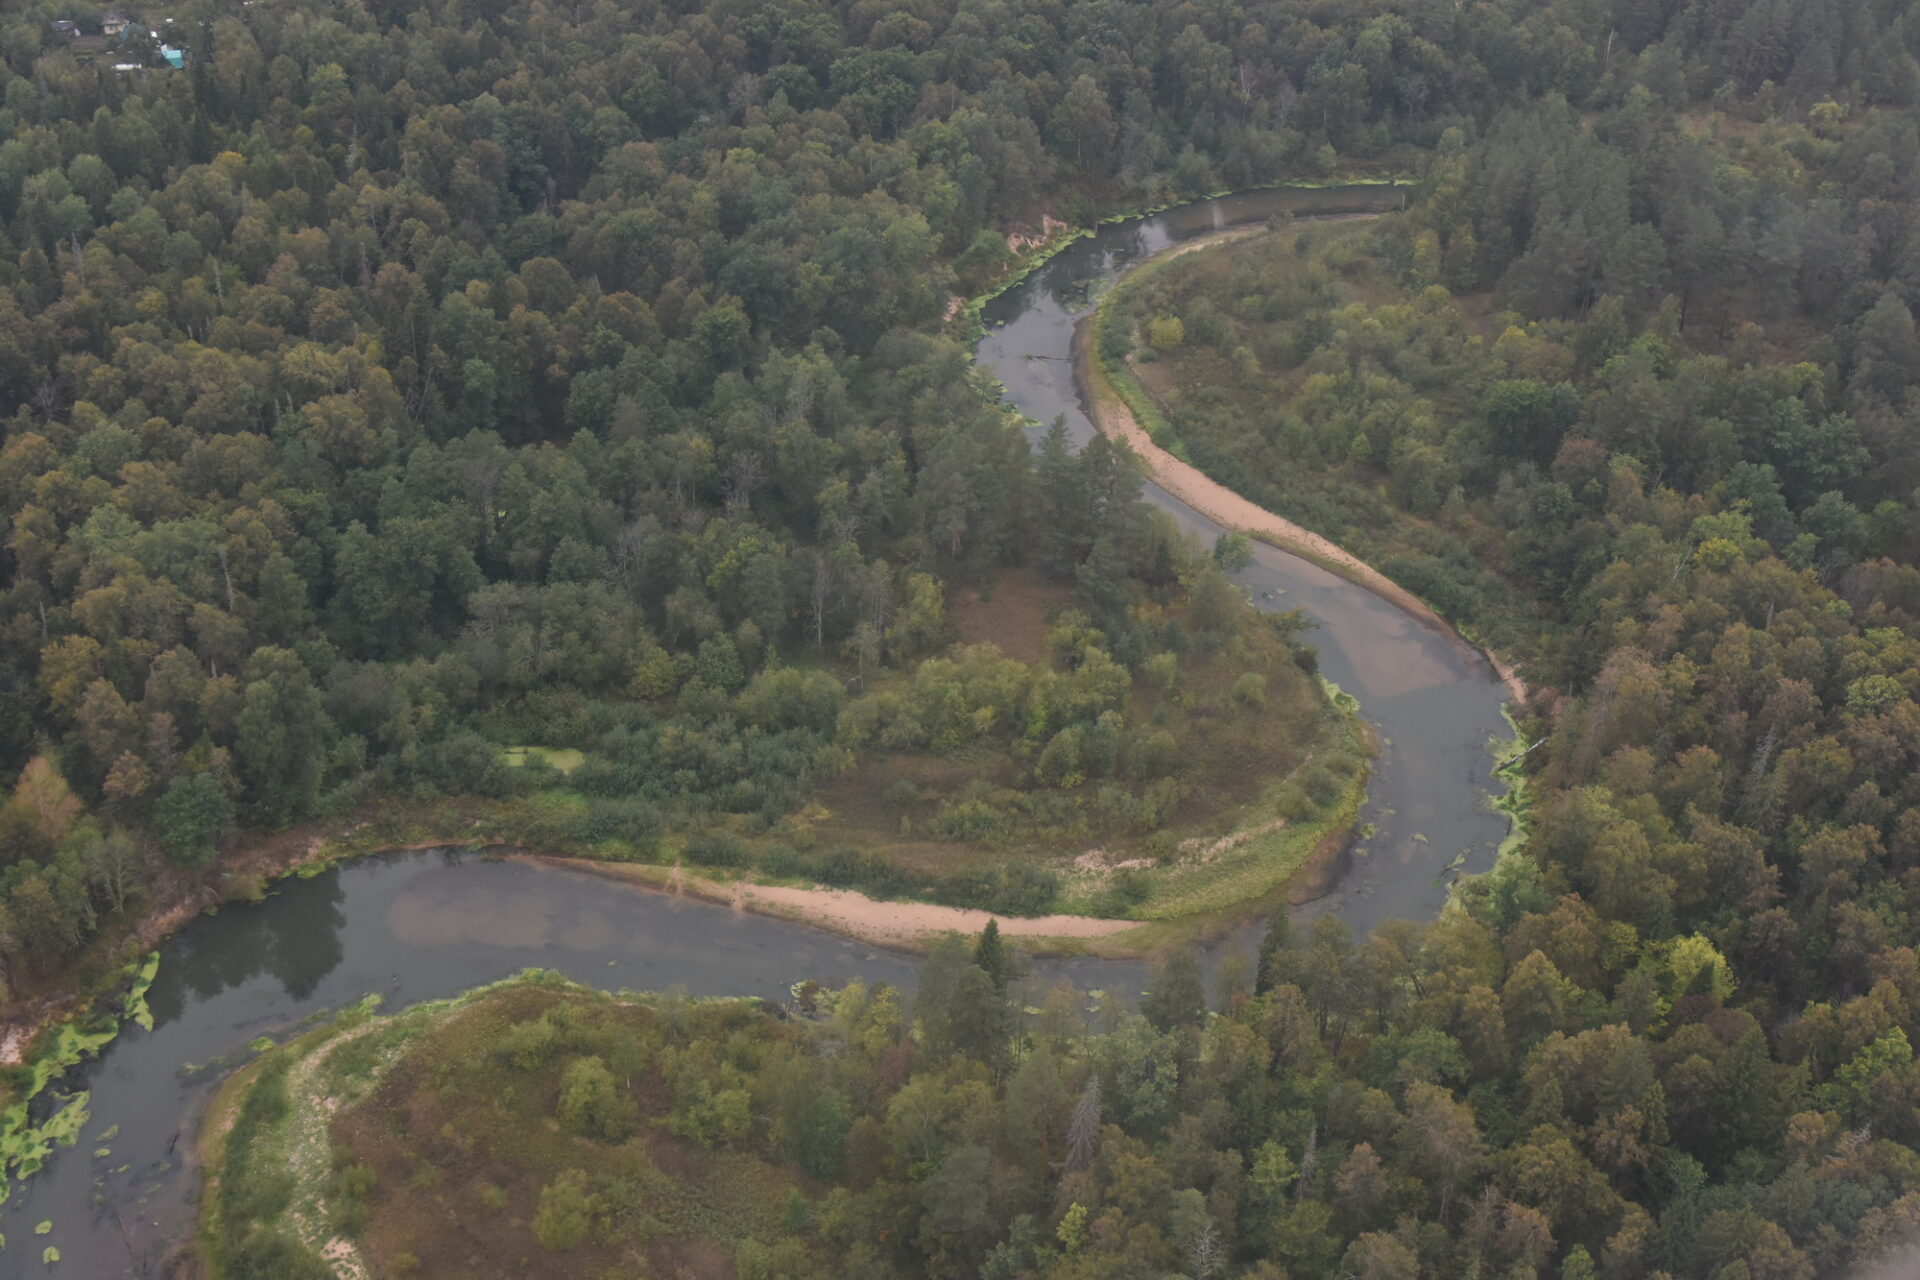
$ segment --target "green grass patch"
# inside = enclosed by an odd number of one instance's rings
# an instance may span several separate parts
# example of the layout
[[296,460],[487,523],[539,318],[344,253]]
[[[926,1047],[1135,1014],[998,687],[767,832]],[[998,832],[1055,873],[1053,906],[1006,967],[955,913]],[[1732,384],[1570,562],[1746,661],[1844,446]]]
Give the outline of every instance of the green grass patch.
[[201,1128],[200,1147],[211,1174],[202,1212],[201,1245],[215,1280],[284,1256],[275,1274],[304,1275],[323,1250],[351,1246],[361,1273],[426,1277],[508,1273],[528,1277],[681,1273],[691,1260],[719,1261],[805,1227],[813,1194],[802,1179],[836,1174],[845,1109],[826,1115],[828,1146],[816,1124],[802,1141],[758,1113],[751,1099],[774,1097],[755,1075],[806,1058],[811,1027],[774,1020],[750,1001],[609,997],[550,973],[532,971],[464,995],[379,1018],[363,1006],[264,1055],[224,1085]]
[[530,763],[540,763],[563,775],[570,774],[584,763],[586,758],[583,752],[574,748],[553,748],[537,746],[518,746],[504,748],[502,759],[511,767],[523,767]]
[[1269,786],[1258,802],[1241,815],[1238,834],[1213,841],[1202,841],[1171,866],[1154,870],[1148,878],[1149,894],[1128,915],[1147,922],[1216,915],[1265,897],[1289,883],[1326,839],[1349,831],[1365,801],[1370,773],[1358,725],[1347,711],[1329,711],[1330,728],[1319,752],[1337,759],[1336,769],[1316,761]]

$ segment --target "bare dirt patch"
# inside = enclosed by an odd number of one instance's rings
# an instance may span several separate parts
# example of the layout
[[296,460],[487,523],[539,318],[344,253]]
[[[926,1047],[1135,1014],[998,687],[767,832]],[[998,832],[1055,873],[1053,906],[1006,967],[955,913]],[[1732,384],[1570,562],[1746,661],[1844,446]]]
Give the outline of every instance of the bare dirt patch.
[[948,601],[949,619],[963,643],[993,643],[1005,656],[1031,663],[1045,657],[1045,640],[1050,619],[1069,603],[1070,593],[1066,584],[1053,581],[1031,567],[1002,570],[983,586],[957,588]]

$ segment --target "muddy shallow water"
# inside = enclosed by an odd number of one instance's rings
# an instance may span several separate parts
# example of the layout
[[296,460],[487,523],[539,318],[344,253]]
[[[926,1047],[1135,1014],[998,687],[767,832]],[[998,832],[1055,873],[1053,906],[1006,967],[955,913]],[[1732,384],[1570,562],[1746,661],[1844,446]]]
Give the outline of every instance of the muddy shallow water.
[[[41,1274],[40,1251],[51,1243],[63,1256],[54,1274],[94,1277],[157,1275],[164,1255],[192,1229],[194,1178],[186,1171],[193,1113],[250,1042],[380,991],[391,1008],[452,994],[528,967],[552,968],[597,987],[784,998],[793,981],[863,979],[912,988],[917,961],[790,922],[623,886],[595,877],[452,850],[371,858],[281,885],[261,902],[237,904],[190,925],[166,942],[150,997],[154,1030],[128,1025],[103,1054],[56,1084],[54,1094],[90,1089],[91,1116],[76,1147],[56,1151],[41,1174],[13,1188],[0,1218],[0,1276]],[[1384,741],[1363,821],[1375,825],[1335,892],[1309,910],[1336,910],[1362,931],[1389,917],[1426,917],[1444,900],[1443,869],[1462,852],[1466,870],[1485,870],[1505,824],[1483,805],[1504,693],[1487,666],[1448,637],[1318,566],[1263,546],[1241,578],[1262,608],[1298,607],[1316,619],[1323,673],[1357,697]],[[1116,225],[1074,245],[988,306],[979,361],[1006,386],[1009,401],[1042,423],[1063,412],[1078,441],[1092,433],[1070,373],[1071,332],[1100,284],[1159,249],[1226,226],[1269,218],[1362,212],[1397,206],[1399,193],[1373,188],[1243,193]],[[1058,960],[1041,963],[1032,980],[1136,994],[1146,970],[1133,962]],[[1151,485],[1148,496],[1209,542],[1218,528]]]

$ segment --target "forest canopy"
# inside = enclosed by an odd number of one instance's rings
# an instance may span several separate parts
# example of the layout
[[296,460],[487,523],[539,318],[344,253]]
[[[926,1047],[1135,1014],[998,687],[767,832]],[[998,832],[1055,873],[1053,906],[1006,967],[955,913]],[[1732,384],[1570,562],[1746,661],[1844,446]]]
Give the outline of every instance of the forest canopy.
[[[1170,957],[1137,1014],[1026,1003],[997,945],[951,943],[931,960],[914,1018],[879,995],[814,1004],[829,1032],[744,1025],[528,1010],[511,1056],[476,1059],[468,1083],[518,1072],[580,1143],[644,1143],[613,1069],[646,1064],[674,1093],[646,1099],[678,1139],[743,1152],[817,1188],[730,1258],[760,1274],[1698,1277],[1799,1280],[1892,1248],[1920,1224],[1920,935],[1920,535],[1915,534],[1917,19],[1901,1],[1487,5],[1323,2],[334,5],[189,1],[172,12],[185,63],[126,72],[50,20],[99,27],[91,6],[15,11],[0,19],[1,766],[21,780],[0,814],[0,948],[16,976],[54,973],[129,918],[155,881],[216,861],[238,827],[264,831],[386,799],[571,791],[570,838],[639,846],[684,820],[725,860],[871,743],[954,751],[970,733],[1020,765],[1020,784],[947,820],[1087,820],[1103,794],[1150,802],[1151,725],[1105,721],[1164,655],[1232,649],[1218,570],[1140,512],[1112,455],[1036,456],[942,319],[1015,266],[1007,235],[1228,187],[1365,172],[1418,176],[1408,213],[1332,243],[1286,231],[1164,279],[1102,357],[1136,362],[1195,460],[1247,493],[1373,555],[1389,573],[1521,658],[1537,688],[1530,837],[1435,920],[1352,939],[1329,917],[1206,991],[1190,954]],[[1039,666],[952,651],[948,600],[1012,567],[1044,575],[1071,601]],[[581,1168],[521,1197],[542,1250],[613,1239],[630,1186]],[[265,1232],[235,1274],[296,1274],[291,1244]],[[1312,659],[1288,636],[1266,666],[1300,684]],[[338,1187],[389,1185],[346,1162]],[[1183,362],[1197,394],[1152,381]],[[975,887],[1029,897],[1004,873]]]

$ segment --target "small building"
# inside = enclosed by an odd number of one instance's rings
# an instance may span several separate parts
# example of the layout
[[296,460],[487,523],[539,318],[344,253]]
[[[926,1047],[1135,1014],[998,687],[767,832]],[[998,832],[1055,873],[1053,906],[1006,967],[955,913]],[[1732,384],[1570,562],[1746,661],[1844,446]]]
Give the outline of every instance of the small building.
[[158,51],[160,55],[172,69],[183,69],[186,64],[186,56],[185,51],[168,45],[162,45]]
[[109,38],[117,38],[123,35],[132,24],[130,19],[122,13],[110,12],[102,19],[102,33]]
[[79,38],[81,33],[77,24],[70,20],[61,19],[52,21],[51,25],[55,34],[71,40]]

